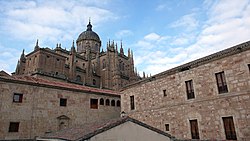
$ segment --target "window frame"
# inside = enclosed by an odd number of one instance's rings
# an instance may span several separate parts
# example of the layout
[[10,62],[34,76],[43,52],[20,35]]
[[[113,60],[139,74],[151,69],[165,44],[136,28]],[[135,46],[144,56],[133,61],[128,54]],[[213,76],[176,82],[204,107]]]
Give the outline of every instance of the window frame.
[[90,98],[90,109],[98,109],[98,99],[94,98]]
[[[13,96],[13,103],[22,103],[23,101],[23,94],[21,93],[14,93]],[[17,99],[14,97],[18,96],[18,98]]]
[[216,80],[218,92],[219,94],[228,93],[228,89],[225,75],[224,71],[220,71],[222,72],[215,73]]
[[9,128],[8,132],[19,132],[20,122],[10,122],[9,124]]
[[193,84],[193,80],[191,79],[192,80],[185,81],[186,91],[188,101],[190,99],[195,99],[194,89]]
[[110,100],[108,99],[105,100],[105,105],[108,106],[110,106]]
[[135,110],[135,104],[134,95],[133,95],[131,96],[130,97],[130,108],[131,110]]
[[166,91],[166,89],[164,89],[163,92],[163,96],[166,97],[167,96]]
[[102,97],[99,102],[100,105],[104,105],[104,99]]
[[[237,136],[235,128],[234,119],[233,121],[233,116],[229,116],[227,117],[222,117],[223,124],[225,136],[227,140],[237,140]],[[230,125],[227,125],[228,124]]]
[[116,102],[116,106],[119,107],[121,107],[121,103],[120,100],[117,100]]
[[60,105],[59,103],[60,107],[66,107],[67,105],[67,99],[65,98],[60,98]]
[[170,125],[169,124],[165,124],[165,131],[170,131]]
[[190,125],[191,137],[193,139],[200,139],[199,130],[198,124],[198,120],[196,119],[192,119],[194,120],[189,120]]
[[113,106],[114,107],[116,102],[114,101],[116,100],[111,100],[111,106]]

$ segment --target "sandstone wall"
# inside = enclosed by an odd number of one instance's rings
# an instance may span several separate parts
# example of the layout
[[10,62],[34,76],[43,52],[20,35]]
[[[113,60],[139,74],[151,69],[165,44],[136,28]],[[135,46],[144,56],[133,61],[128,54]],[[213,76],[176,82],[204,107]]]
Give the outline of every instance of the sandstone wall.
[[[116,101],[121,99],[118,95],[114,95],[114,96],[101,93],[86,93],[78,91],[69,90],[65,90],[61,88],[55,88],[52,86],[48,87],[38,86],[34,86],[25,84],[6,82],[0,82],[0,139],[24,139],[33,138],[37,136],[42,135],[46,132],[55,131],[59,130],[60,123],[59,119],[61,115],[62,120],[68,122],[66,127],[71,127],[83,124],[112,118],[116,118],[120,116],[120,107],[116,106],[110,106],[100,105],[99,102],[100,98],[102,98]],[[9,132],[9,126],[10,122],[20,122],[18,132]],[[23,93],[23,98],[22,103],[13,103],[13,93]],[[90,98],[98,99],[98,109],[90,109]],[[60,105],[60,98],[67,98],[67,104],[65,107]],[[65,117],[70,118],[65,120]]]
[[[157,75],[154,77],[149,78],[148,82],[143,81],[127,88],[122,91],[122,110],[130,116],[141,121],[165,131],[165,124],[169,124],[170,130],[168,133],[181,139],[191,139],[191,134],[189,120],[197,119],[199,129],[200,139],[226,139],[225,135],[222,117],[233,116],[234,123],[238,140],[250,140],[250,74],[249,70],[250,58],[250,50],[238,53],[231,56],[210,62],[191,69],[182,71],[177,73]],[[228,89],[228,93],[219,94],[218,91],[215,74],[224,70]],[[194,89],[195,99],[187,99],[185,80],[187,81],[192,79]],[[135,101],[135,110],[130,110],[130,96],[134,95]],[[165,97],[162,90],[166,90],[166,95]]]

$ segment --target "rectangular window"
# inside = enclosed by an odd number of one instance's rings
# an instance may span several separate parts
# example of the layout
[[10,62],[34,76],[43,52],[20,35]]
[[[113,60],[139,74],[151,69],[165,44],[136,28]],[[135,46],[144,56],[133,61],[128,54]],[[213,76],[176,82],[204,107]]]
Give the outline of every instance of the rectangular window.
[[191,132],[192,139],[199,139],[199,135],[198,124],[197,120],[190,120],[190,124]]
[[222,117],[223,121],[224,127],[226,138],[228,140],[237,140],[235,129],[234,123],[233,121],[233,117],[231,116],[229,117]]
[[98,99],[90,99],[90,108],[93,109],[98,109]]
[[250,73],[250,64],[248,64],[248,69]]
[[191,99],[195,98],[193,86],[193,84],[192,80],[188,80],[190,81],[185,81],[186,86],[187,98],[187,99]]
[[18,103],[22,103],[23,98],[23,94],[18,93],[14,93],[13,98],[13,102]]
[[131,110],[134,110],[135,109],[134,96],[130,96],[130,104]]
[[166,92],[166,88],[164,91],[163,89],[163,95],[164,97],[167,96]]
[[9,127],[9,132],[18,132],[19,128],[19,122],[10,122]]
[[165,124],[165,131],[169,131],[169,124]]
[[60,98],[60,106],[66,106],[67,104],[67,99],[63,98]]
[[219,94],[223,93],[227,93],[228,91],[228,90],[225,77],[224,71],[222,72],[220,72],[215,74],[216,76],[217,85]]

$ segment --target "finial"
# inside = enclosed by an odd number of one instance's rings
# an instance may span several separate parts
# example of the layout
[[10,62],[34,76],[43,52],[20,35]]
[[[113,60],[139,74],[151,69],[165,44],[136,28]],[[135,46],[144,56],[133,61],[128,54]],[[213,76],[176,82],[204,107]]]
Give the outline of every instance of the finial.
[[38,46],[38,40],[37,38],[36,46]]
[[56,45],[56,48],[58,48],[58,42]]
[[20,61],[21,60],[25,59],[24,50],[23,48],[22,53],[20,59],[21,57]]
[[91,24],[91,17],[89,17],[89,24]]
[[130,48],[128,48],[128,56],[130,59]]
[[61,42],[59,45],[59,48],[61,48]]
[[121,49],[122,47],[122,39],[121,41]]
[[92,31],[92,27],[91,22],[89,17],[89,22],[87,26],[87,31]]

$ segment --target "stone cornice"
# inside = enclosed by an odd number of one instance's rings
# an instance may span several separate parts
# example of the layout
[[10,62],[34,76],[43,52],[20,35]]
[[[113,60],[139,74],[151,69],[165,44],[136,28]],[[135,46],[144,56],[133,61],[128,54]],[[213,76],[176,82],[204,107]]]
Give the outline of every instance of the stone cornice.
[[233,55],[249,50],[250,50],[250,41],[248,41],[246,42],[232,47],[215,53],[204,57],[190,62],[179,66],[171,69],[167,70],[155,75],[137,82],[130,84],[124,87],[123,89],[126,89],[137,85],[146,83],[163,77],[184,71],[192,69],[197,67],[208,63],[214,61],[227,57]]

